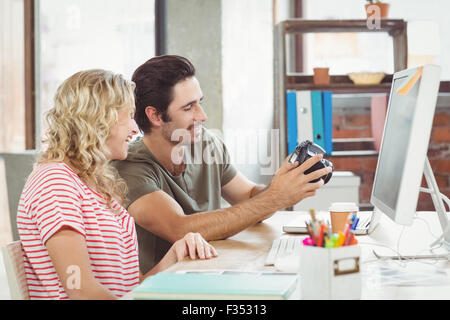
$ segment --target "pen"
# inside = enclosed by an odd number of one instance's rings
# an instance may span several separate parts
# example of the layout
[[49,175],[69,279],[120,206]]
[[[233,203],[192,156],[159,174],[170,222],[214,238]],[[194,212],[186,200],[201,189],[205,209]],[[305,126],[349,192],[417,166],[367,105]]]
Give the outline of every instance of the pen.
[[315,235],[310,223],[306,222],[307,228],[307,230],[313,243],[311,244],[314,245],[315,245],[316,241],[315,240]]
[[351,229],[351,230],[355,230],[357,226],[359,221],[359,217],[357,217],[353,223]]
[[316,221],[315,210],[313,209],[311,209],[310,208],[309,213],[311,216],[313,223],[317,222]]

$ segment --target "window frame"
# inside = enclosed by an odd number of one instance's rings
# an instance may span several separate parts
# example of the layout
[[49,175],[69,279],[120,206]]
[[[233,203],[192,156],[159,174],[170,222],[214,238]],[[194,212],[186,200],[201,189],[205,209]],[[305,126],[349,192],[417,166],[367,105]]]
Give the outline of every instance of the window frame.
[[36,89],[37,87],[35,82],[36,58],[35,46],[36,40],[35,34],[36,28],[35,24],[36,18],[35,11],[36,13],[36,4],[39,5],[37,1],[31,0],[24,0],[24,46],[25,86],[25,150],[35,149],[36,143],[36,100]]

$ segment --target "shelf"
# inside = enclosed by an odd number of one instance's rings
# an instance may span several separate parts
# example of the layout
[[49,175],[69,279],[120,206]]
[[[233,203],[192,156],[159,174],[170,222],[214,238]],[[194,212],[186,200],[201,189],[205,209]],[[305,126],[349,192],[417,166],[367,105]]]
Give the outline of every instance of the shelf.
[[[341,94],[359,94],[363,93],[372,94],[390,94],[392,78],[392,74],[388,74],[380,84],[367,86],[355,85],[347,75],[331,75],[329,85],[314,85],[313,75],[287,73],[287,54],[289,50],[287,35],[321,32],[383,32],[388,34],[392,37],[394,58],[394,73],[407,68],[407,22],[401,19],[381,19],[379,27],[373,29],[368,24],[368,20],[317,20],[291,19],[280,22],[275,26],[274,39],[274,93],[275,97],[274,128],[279,129],[280,149],[280,162],[287,156],[286,105],[286,90],[295,90],[328,91]],[[372,148],[356,147],[352,149],[336,150],[331,156],[373,156],[379,153]]]
[[347,75],[334,75],[330,76],[330,84],[326,85],[315,85],[313,82],[313,76],[309,75],[290,73],[286,76],[286,90],[308,90],[331,91],[335,93],[389,93],[391,88],[392,75],[390,74],[386,75],[382,82],[376,85],[355,85]]
[[399,19],[381,19],[379,28],[369,28],[367,19],[349,20],[316,20],[294,19],[284,20],[284,31],[286,34],[297,33],[329,32],[386,32],[392,36],[396,36],[402,34],[406,28],[406,21]]
[[378,155],[378,151],[372,150],[354,150],[350,151],[333,151],[331,155],[333,157],[341,157],[360,156],[373,156]]
[[389,93],[392,85],[388,83],[377,85],[363,86],[351,84],[334,84],[332,83],[328,85],[322,85],[320,86],[312,84],[287,84],[286,86],[287,90],[298,90],[296,91],[305,90],[332,91],[334,93],[362,93],[360,92],[369,93]]
[[333,139],[333,153],[329,156],[336,157],[364,156],[371,156],[378,155],[378,151],[374,150],[374,138],[342,138],[340,139]]

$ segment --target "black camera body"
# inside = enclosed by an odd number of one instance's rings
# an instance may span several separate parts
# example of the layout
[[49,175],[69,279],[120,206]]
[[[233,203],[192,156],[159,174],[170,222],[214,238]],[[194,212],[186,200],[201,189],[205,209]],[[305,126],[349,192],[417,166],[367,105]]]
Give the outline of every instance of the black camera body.
[[[299,162],[300,165],[308,159],[318,154],[325,154],[325,150],[324,150],[318,145],[308,140],[305,140],[298,145],[290,157],[288,161],[291,163]],[[328,160],[322,158],[321,160],[316,163],[310,168],[305,171],[305,174],[307,174],[320,169],[328,167],[331,167],[332,171],[318,179],[314,180],[310,182],[317,182],[321,179],[323,179],[325,184],[331,179],[334,168],[332,163]]]

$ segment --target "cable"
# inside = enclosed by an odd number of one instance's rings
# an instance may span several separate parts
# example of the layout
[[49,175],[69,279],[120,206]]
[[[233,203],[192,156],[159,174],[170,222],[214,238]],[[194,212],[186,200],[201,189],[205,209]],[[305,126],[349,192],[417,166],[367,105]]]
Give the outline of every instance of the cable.
[[[444,194],[439,192],[439,195],[442,200],[446,203],[449,209],[450,209],[450,199]],[[420,186],[420,191],[423,192],[431,194],[434,194],[434,192],[433,190],[421,187]]]
[[[406,266],[406,262],[410,261],[414,261],[419,262],[430,265],[436,264],[440,260],[449,255],[445,255],[436,254],[434,251],[442,246],[442,244],[436,241],[430,245],[429,249],[425,248],[421,250],[414,256],[405,256],[400,253],[400,243],[406,228],[407,227],[403,226],[397,240],[396,250],[389,246],[384,244],[364,242],[359,243],[363,245],[366,244],[371,245],[375,245],[385,247],[395,252],[396,256],[389,257],[383,256],[379,256],[373,249],[373,254],[378,258],[375,260],[370,260],[365,262],[368,263],[380,260],[390,260],[397,263],[399,266],[404,267]],[[435,238],[439,239],[431,230],[429,223],[424,219],[420,217],[416,213],[415,218],[424,222],[427,228],[429,233]],[[420,256],[420,254],[425,251],[429,251],[433,255],[429,256]],[[426,262],[422,260],[425,259],[434,260],[434,262]],[[436,247],[433,247],[436,243],[440,244]]]
[[[430,244],[429,249],[423,249],[417,254],[417,257],[411,256],[403,256],[400,252],[400,242],[406,227],[403,227],[398,238],[397,243],[397,250],[394,249],[387,245],[374,243],[368,243],[360,242],[360,244],[364,244],[382,246],[388,248],[396,253],[397,257],[390,257],[394,262],[396,258],[400,262],[399,265],[404,266],[406,261],[417,261],[428,264],[433,264],[437,263],[437,261],[442,259],[446,255],[443,255],[440,257],[433,251],[443,246],[441,241],[444,236],[445,232],[450,228],[450,222],[446,229],[440,237],[438,237],[432,232],[430,227],[427,221],[416,214],[414,218],[423,221],[426,225],[429,233],[437,240]],[[421,261],[419,253],[428,250],[436,257],[430,257],[431,260],[436,260],[432,263]],[[445,202],[450,209],[450,199],[445,195],[439,192],[438,194],[439,198]],[[421,187],[419,191],[431,194],[436,194],[433,190]],[[373,249],[373,253],[378,258],[375,260],[366,261],[365,263],[367,263],[380,260],[380,258],[385,258],[377,255]]]
[[[450,222],[445,229],[444,231],[443,229],[442,235],[438,238],[431,244],[430,243],[430,247],[432,247],[441,242],[444,237],[446,233],[450,231]],[[450,199],[444,194],[440,192],[436,195],[438,195],[440,199],[444,201],[444,204],[445,202],[450,210]],[[426,188],[420,187],[419,191],[431,194],[436,194],[433,190]],[[444,209],[445,211],[445,207],[444,205]]]

